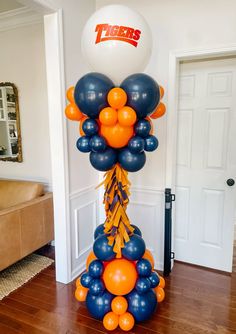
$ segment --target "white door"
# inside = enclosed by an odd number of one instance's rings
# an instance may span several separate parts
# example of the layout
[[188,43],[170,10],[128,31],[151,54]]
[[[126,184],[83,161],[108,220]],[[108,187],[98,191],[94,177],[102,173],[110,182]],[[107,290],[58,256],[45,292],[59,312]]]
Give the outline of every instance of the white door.
[[226,181],[231,178],[236,180],[236,59],[227,59],[186,63],[180,65],[178,120],[176,183],[176,212],[175,235],[175,254],[177,260],[226,271],[232,271],[233,237],[233,232],[235,216],[236,198],[236,185],[232,186],[227,185]]

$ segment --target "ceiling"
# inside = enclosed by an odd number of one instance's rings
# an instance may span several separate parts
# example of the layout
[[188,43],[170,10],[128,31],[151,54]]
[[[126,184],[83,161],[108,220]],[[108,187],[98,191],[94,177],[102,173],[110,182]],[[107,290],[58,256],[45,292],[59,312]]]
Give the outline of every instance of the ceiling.
[[15,0],[0,0],[0,13],[8,12],[14,10],[19,9],[25,7],[24,5],[19,2]]

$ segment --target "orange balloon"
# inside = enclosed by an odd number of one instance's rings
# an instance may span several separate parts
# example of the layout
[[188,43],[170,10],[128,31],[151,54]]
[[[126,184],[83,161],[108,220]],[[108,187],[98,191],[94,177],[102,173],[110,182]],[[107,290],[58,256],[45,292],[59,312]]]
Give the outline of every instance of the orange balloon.
[[97,258],[94,253],[95,252],[91,251],[88,256],[86,262],[86,269],[87,271],[90,264],[93,260],[97,259]]
[[150,116],[152,119],[156,119],[161,117],[165,114],[166,110],[166,107],[165,106],[162,102],[160,103],[159,104],[155,110]]
[[118,117],[117,112],[116,110],[110,107],[105,107],[107,108],[102,109],[99,115],[99,120],[103,125],[112,126],[116,124],[117,122]]
[[137,119],[137,116],[135,110],[128,106],[125,106],[121,109],[119,109],[118,114],[118,120],[121,125],[126,126],[133,126],[135,123]]
[[160,96],[161,100],[163,98],[164,94],[164,88],[161,86],[159,86]]
[[65,114],[68,119],[75,121],[80,121],[83,116],[82,112],[79,109],[74,103],[71,103],[67,105],[65,110]]
[[153,270],[154,268],[154,260],[153,256],[150,251],[151,250],[146,249],[145,254],[144,252],[143,258],[149,260],[150,264],[151,262],[152,268]]
[[66,96],[69,102],[74,103],[74,86],[70,86],[72,87],[69,87],[66,93]]
[[112,312],[108,312],[104,317],[103,320],[103,324],[106,329],[110,331],[114,330],[118,327],[119,321],[119,316]]
[[86,300],[87,295],[88,291],[88,288],[82,287],[84,286],[79,286],[78,288],[77,286],[75,293],[75,297],[78,301],[82,302]]
[[109,292],[115,295],[120,295],[120,296],[128,294],[134,288],[136,281],[137,277],[137,273],[134,265],[129,261],[125,259],[114,259],[107,265],[104,271],[103,278],[106,288]]
[[165,293],[163,288],[159,287],[158,287],[154,290],[156,291],[157,300],[160,304],[164,299],[165,297]]
[[116,87],[116,88],[111,89],[108,94],[108,102],[109,104],[112,108],[119,109],[126,105],[127,99],[127,95],[125,91],[121,88]]
[[79,132],[81,136],[84,136],[85,134],[82,128],[82,126],[84,122],[88,117],[87,116],[83,116],[80,122],[79,128]]
[[134,132],[133,127],[125,127],[117,123],[117,124],[113,126],[109,126],[101,125],[101,134],[107,141],[108,145],[114,148],[121,148],[127,145],[131,137],[133,136]]
[[120,316],[119,319],[119,324],[120,328],[124,331],[130,331],[134,326],[135,322],[134,318],[132,314],[128,312],[126,312],[126,313]]
[[81,277],[77,278],[76,282],[76,286],[77,288],[81,286],[82,286],[81,283],[81,278],[79,278]]
[[126,298],[125,298],[121,296],[117,296],[112,300],[111,307],[112,310],[115,314],[120,315],[124,314],[127,310],[128,306],[128,302],[127,302]]
[[159,287],[163,289],[165,288],[165,282],[164,278],[159,275],[160,282],[158,286]]

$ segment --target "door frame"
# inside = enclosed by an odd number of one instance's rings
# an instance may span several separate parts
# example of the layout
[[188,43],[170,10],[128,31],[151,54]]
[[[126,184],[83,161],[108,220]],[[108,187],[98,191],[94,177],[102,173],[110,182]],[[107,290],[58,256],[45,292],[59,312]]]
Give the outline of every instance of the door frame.
[[[35,8],[43,14],[44,18],[45,57],[46,61],[47,83],[48,101],[49,131],[50,143],[52,180],[54,215],[55,256],[56,268],[56,280],[65,284],[71,282],[71,252],[70,229],[69,183],[68,160],[67,124],[64,112],[66,104],[65,91],[65,74],[64,57],[63,34],[63,28],[62,9],[55,7],[52,1],[44,0],[33,0]],[[27,3],[30,0],[21,0]]]
[[[180,62],[186,60],[190,61],[199,60],[204,60],[213,58],[215,59],[225,57],[236,56],[236,44],[222,46],[203,49],[179,50],[174,50],[170,51],[169,56],[169,68],[168,85],[167,124],[166,166],[166,188],[171,188],[173,193],[175,192],[176,178],[177,147],[178,114],[179,73],[180,66]],[[175,205],[173,205],[172,220],[172,244],[173,252],[175,249],[175,242],[174,238],[176,209]]]

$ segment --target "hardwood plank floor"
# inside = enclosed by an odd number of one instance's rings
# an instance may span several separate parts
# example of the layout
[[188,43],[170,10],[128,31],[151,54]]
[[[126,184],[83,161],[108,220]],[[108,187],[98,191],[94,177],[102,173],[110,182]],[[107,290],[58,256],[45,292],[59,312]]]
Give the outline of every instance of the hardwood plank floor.
[[[217,334],[236,333],[236,274],[227,275],[177,262],[170,277],[166,279],[166,299],[159,307],[156,313],[149,321],[136,325],[130,333],[143,334]],[[83,334],[92,334],[107,333],[101,322],[91,318],[84,304],[76,301],[74,297],[75,281],[67,285],[55,282],[55,269],[53,264],[19,289],[11,294],[0,302],[0,334],[24,333],[33,334],[43,333],[70,334],[78,333]],[[116,330],[111,333],[117,334],[124,333],[120,330]],[[53,257],[49,247],[48,254]]]

